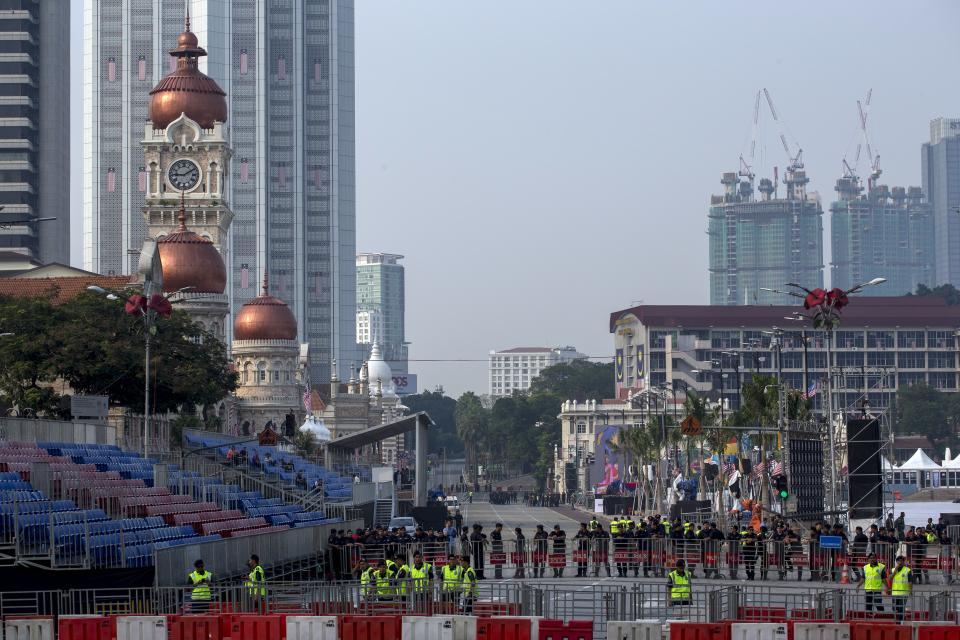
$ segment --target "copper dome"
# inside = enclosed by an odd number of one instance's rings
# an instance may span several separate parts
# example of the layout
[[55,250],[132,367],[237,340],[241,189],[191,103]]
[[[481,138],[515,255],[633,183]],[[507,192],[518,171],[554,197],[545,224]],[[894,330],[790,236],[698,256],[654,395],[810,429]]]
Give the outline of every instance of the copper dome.
[[269,294],[267,280],[265,276],[262,294],[246,303],[241,309],[234,320],[234,338],[238,340],[295,340],[297,336],[297,322],[293,313],[285,302]]
[[185,225],[185,213],[181,204],[180,226],[177,230],[164,237],[157,240],[163,276],[163,291],[174,292],[190,286],[192,293],[209,293],[222,294],[226,287],[226,269],[221,255],[211,241],[187,229]]
[[197,36],[190,31],[188,21],[186,29],[178,38],[178,46],[170,51],[171,55],[178,58],[177,68],[164,77],[150,92],[149,118],[156,129],[164,129],[182,113],[206,129],[212,128],[215,122],[226,122],[228,112],[225,93],[214,80],[201,72],[198,67],[198,58],[207,55],[205,50],[199,46]]

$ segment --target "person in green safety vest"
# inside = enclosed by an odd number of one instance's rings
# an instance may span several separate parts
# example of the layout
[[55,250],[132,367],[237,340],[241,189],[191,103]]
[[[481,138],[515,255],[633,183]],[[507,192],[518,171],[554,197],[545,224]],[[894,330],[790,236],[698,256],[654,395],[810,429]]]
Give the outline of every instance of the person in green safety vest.
[[478,581],[476,572],[470,565],[468,556],[463,555],[460,560],[460,565],[462,578],[463,610],[464,615],[472,615],[474,603],[478,595]]
[[378,564],[372,580],[378,600],[387,600],[391,599],[394,592],[394,579],[395,575],[387,566],[385,561],[381,560]]
[[250,572],[245,583],[247,594],[256,612],[262,608],[264,599],[266,597],[265,578],[265,573],[263,568],[260,564],[259,556],[253,553],[248,560],[248,565]]
[[409,573],[412,589],[415,594],[425,593],[429,591],[430,585],[434,578],[434,573],[432,565],[423,561],[421,552],[417,551],[413,553],[413,563],[409,568]]
[[457,603],[462,587],[462,571],[458,555],[451,555],[448,560],[448,564],[443,566],[441,573],[441,590],[442,600],[445,602]]
[[621,520],[620,516],[614,516],[610,524],[610,530],[611,534],[616,535],[620,533],[620,520]]
[[355,570],[359,580],[361,588],[361,594],[366,598],[370,598],[375,594],[375,590],[373,586],[374,582],[375,567],[369,566],[366,560],[361,557],[358,562]]
[[670,606],[689,606],[692,602],[692,588],[690,575],[685,571],[685,561],[681,559],[676,562],[675,569],[668,574],[667,591],[667,597]]
[[870,553],[868,557],[868,563],[863,567],[862,574],[859,584],[863,586],[865,597],[865,608],[868,613],[873,611],[874,607],[876,607],[877,612],[883,612],[884,608],[882,599],[883,587],[886,577],[886,566],[878,562],[877,557],[875,553]]
[[905,563],[905,558],[902,554],[896,557],[896,564],[892,572],[890,583],[890,593],[892,597],[893,606],[897,622],[903,623],[905,619],[905,609],[912,590],[911,577],[911,570]]
[[400,597],[405,597],[408,591],[408,583],[410,579],[410,573],[409,568],[403,555],[399,555],[394,578],[396,586],[396,592]]
[[389,549],[385,551],[385,562],[388,570],[394,573],[396,573],[398,569],[397,565],[393,558],[394,558],[394,553]]
[[203,559],[197,559],[194,564],[194,571],[188,575],[188,580],[189,584],[192,588],[191,593],[191,612],[206,611],[212,598],[210,586],[213,580],[213,576],[211,572],[205,570]]

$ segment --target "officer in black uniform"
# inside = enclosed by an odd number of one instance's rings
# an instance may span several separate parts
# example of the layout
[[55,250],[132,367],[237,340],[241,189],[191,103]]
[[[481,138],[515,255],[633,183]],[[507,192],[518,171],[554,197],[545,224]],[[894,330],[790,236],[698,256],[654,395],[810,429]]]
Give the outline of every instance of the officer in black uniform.
[[580,557],[577,562],[577,577],[587,577],[589,555],[591,546],[592,534],[586,523],[581,523],[580,528],[573,538],[576,540],[576,549]]
[[[496,523],[494,531],[490,533],[491,547],[491,553],[503,554],[504,548],[502,536],[502,531],[503,527],[502,523]],[[495,565],[495,579],[502,579],[502,565]]]

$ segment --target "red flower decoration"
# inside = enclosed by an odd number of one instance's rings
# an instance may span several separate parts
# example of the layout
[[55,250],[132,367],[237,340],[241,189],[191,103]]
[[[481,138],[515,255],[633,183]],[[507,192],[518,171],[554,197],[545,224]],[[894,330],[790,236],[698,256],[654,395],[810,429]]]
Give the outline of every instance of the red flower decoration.
[[827,294],[827,300],[830,305],[836,309],[839,310],[846,306],[849,302],[848,297],[844,291],[838,288],[834,288],[829,292]]
[[164,317],[169,317],[172,312],[172,304],[167,298],[159,294],[153,294],[147,304],[147,308],[152,309],[160,315]]
[[125,312],[132,315],[141,313],[146,303],[146,299],[142,296],[138,294],[134,294],[128,298],[125,307]]
[[804,301],[804,305],[805,309],[809,309],[823,305],[827,300],[828,293],[823,288],[816,288],[809,292]]

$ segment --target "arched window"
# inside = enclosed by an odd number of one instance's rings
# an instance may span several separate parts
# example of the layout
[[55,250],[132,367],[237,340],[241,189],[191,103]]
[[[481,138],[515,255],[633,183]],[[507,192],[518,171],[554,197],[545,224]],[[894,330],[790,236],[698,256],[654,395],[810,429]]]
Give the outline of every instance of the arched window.
[[116,79],[116,61],[114,57],[110,57],[107,62],[107,80],[110,82],[114,82]]
[[239,73],[242,75],[246,75],[248,70],[248,56],[247,49],[243,48],[240,52],[239,63]]
[[146,78],[146,64],[145,57],[141,55],[138,59],[137,70],[137,76],[139,81],[144,81]]

